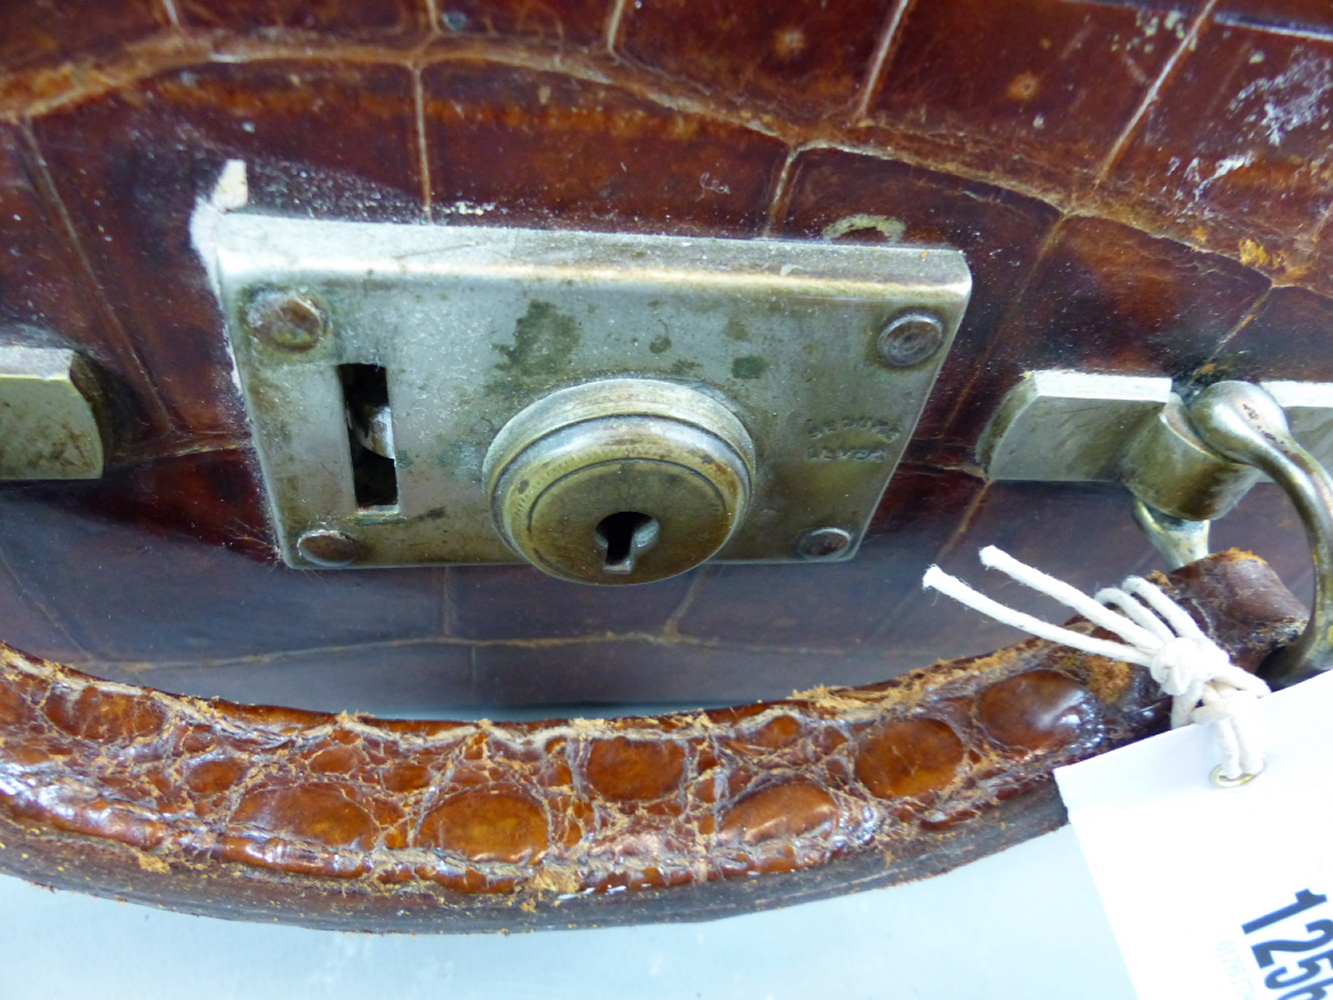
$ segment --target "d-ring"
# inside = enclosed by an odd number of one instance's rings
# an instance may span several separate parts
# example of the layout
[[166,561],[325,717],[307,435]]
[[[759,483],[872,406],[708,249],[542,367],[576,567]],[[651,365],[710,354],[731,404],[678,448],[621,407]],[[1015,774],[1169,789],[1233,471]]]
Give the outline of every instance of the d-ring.
[[1258,467],[1282,487],[1295,506],[1306,531],[1315,570],[1315,598],[1308,623],[1299,640],[1274,655],[1260,673],[1275,688],[1288,686],[1333,666],[1333,520],[1333,479],[1314,457],[1292,437],[1282,408],[1263,388],[1247,382],[1223,381],[1204,388],[1188,405],[1189,423],[1204,442],[1225,458]]

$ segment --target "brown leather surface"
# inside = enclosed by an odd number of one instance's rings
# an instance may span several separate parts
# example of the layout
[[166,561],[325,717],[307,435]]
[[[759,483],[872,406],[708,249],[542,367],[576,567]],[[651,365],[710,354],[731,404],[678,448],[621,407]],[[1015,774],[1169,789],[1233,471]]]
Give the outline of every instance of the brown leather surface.
[[[1173,377],[1326,378],[1333,369],[1328,89],[1333,15],[1324,0],[785,0],[318,0],[67,0],[0,5],[0,282],[0,334],[76,347],[98,361],[115,384],[119,430],[103,482],[0,487],[0,607],[11,643],[109,678],[193,693],[382,712],[484,705],[751,699],[823,682],[863,683],[935,658],[994,648],[1008,636],[919,594],[919,571],[932,560],[957,571],[991,541],[1091,588],[1157,564],[1114,488],[989,483],[973,463],[974,438],[1021,370],[1040,365]],[[726,566],[615,594],[546,580],[531,569],[493,567],[305,575],[274,566],[273,542],[217,311],[187,232],[191,210],[230,158],[248,162],[252,201],[262,210],[300,216],[810,238],[853,216],[872,216],[907,240],[947,243],[965,250],[976,279],[973,302],[922,423],[855,563],[820,567]],[[1256,496],[1228,541],[1256,548],[1299,590],[1309,555],[1280,498]],[[1064,525],[1098,524],[1075,566],[1054,544]],[[881,238],[872,226],[844,238]]]
[[[367,929],[455,931],[708,916],[939,872],[1059,823],[1050,769],[1148,735],[1164,725],[1163,701],[1144,670],[1035,640],[984,657],[947,662],[867,688],[820,689],[779,702],[655,717],[521,723],[396,721],[191,699],[99,680],[6,648],[0,664],[0,867],[38,881],[215,914]],[[1175,572],[1167,589],[1249,670],[1299,629],[1302,609],[1260,559],[1232,551]]]

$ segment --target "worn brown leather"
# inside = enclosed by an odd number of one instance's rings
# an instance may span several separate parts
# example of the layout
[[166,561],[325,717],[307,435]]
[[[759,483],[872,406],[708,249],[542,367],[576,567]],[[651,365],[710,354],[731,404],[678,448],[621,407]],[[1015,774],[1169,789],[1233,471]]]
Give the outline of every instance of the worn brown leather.
[[[0,672],[0,868],[38,881],[203,913],[362,929],[455,931],[709,916],[933,874],[1061,823],[1051,770],[1158,731],[1165,724],[1161,695],[1143,669],[1034,640],[982,657],[951,661],[867,688],[818,689],[785,701],[656,717],[522,723],[394,721],[193,699],[96,679],[5,647]],[[1301,627],[1303,610],[1262,560],[1233,551],[1172,573],[1168,589],[1250,670]]]
[[[1023,371],[1052,368],[1176,379],[1333,380],[1333,172],[1327,169],[1331,104],[1311,99],[1333,64],[1333,6],[1316,0],[1223,0],[1201,4],[996,0],[542,0],[64,0],[54,3],[0,3],[0,329],[6,341],[73,348],[108,375],[107,475],[97,481],[0,484],[0,611],[10,643],[103,677],[231,698],[410,712],[447,706],[770,699],[819,683],[864,684],[942,657],[997,647],[996,629],[919,593],[920,569],[993,542],[1088,588],[1103,565],[1123,575],[1151,559],[1115,485],[994,482],[975,464],[976,439]],[[190,238],[190,218],[229,160],[246,161],[251,210],[289,217],[726,237],[903,241],[957,247],[974,274],[970,307],[909,446],[852,562],[814,567],[718,566],[644,588],[583,588],[548,580],[531,568],[477,566],[311,574],[283,570],[215,295]],[[1262,550],[1297,588],[1310,563],[1301,530],[1259,488],[1216,530]],[[820,423],[865,417],[833,392],[806,417]],[[1094,522],[1101,527],[1070,554],[1064,535]],[[504,377],[508,331],[496,331],[495,378]],[[1274,125],[1272,107],[1310,107]],[[556,370],[536,394],[568,383]]]

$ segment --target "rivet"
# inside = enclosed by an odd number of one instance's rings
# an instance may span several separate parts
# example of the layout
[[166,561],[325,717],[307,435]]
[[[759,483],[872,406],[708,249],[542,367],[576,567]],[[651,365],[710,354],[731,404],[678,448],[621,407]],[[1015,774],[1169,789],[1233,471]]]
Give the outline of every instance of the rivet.
[[244,320],[251,333],[271,346],[285,351],[304,352],[314,348],[325,332],[327,325],[326,317],[317,303],[301,292],[274,289],[255,295],[245,308]]
[[924,361],[937,352],[944,340],[945,335],[944,324],[935,316],[925,311],[911,311],[898,315],[886,325],[877,340],[877,352],[880,359],[887,366],[897,368],[909,367]]
[[842,556],[849,548],[854,540],[852,533],[844,529],[835,527],[821,527],[806,532],[797,542],[796,549],[797,555],[803,559],[813,561],[831,560]]
[[316,565],[329,568],[345,567],[357,561],[360,555],[360,547],[354,539],[342,532],[334,530],[320,529],[306,532],[298,539],[297,546],[299,554],[307,561]]

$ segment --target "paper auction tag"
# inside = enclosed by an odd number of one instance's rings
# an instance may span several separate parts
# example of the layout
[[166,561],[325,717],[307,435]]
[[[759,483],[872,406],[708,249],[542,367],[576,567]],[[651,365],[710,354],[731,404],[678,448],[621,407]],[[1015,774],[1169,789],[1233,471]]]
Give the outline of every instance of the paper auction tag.
[[1210,775],[1220,758],[1211,727],[1189,726],[1056,771],[1056,779],[1140,1000],[1333,1000],[1333,676],[1332,672],[1264,698],[1258,704],[1268,764],[1262,775],[1241,787],[1222,789],[1211,784]]

